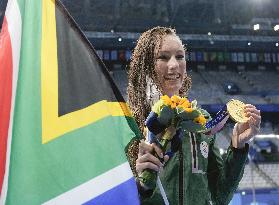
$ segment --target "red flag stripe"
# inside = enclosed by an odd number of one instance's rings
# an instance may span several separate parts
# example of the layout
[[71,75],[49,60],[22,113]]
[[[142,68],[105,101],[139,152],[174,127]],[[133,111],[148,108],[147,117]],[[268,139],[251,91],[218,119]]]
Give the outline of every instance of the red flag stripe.
[[22,25],[20,12],[17,0],[8,0],[6,9],[4,23],[3,21],[2,31],[0,35],[0,152],[1,150],[0,159],[0,204],[5,204],[6,197],[8,188],[8,181],[10,165],[10,158],[12,137],[13,119],[15,100],[19,65],[21,42],[21,31]]
[[3,23],[2,30],[0,37],[0,117],[1,115],[0,122],[0,148],[1,152],[0,159],[0,190],[2,190],[2,187],[5,170],[6,158],[7,144],[8,132],[10,117],[11,102],[12,90],[12,51],[10,33],[9,35],[7,20],[5,16]]

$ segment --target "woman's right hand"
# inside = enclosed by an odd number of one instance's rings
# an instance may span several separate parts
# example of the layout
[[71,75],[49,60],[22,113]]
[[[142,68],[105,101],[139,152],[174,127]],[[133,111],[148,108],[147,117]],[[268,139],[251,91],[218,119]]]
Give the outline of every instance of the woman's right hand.
[[162,168],[164,164],[156,157],[151,153],[156,153],[159,157],[164,159],[164,162],[167,162],[169,158],[169,156],[167,155],[163,156],[163,152],[162,151],[155,143],[149,144],[143,140],[142,140],[139,145],[139,149],[138,158],[136,161],[136,170],[139,176],[145,169],[149,169],[153,170],[158,171]]

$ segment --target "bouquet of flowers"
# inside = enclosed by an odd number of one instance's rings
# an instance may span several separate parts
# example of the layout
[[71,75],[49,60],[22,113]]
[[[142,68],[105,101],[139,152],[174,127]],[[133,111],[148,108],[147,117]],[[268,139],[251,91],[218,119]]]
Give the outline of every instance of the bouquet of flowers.
[[[148,129],[147,138],[150,143],[156,143],[162,150],[166,154],[170,156],[179,149],[179,148],[183,134],[183,132],[207,132],[205,125],[207,121],[206,117],[210,116],[206,111],[196,106],[198,105],[196,100],[190,102],[187,98],[182,98],[175,95],[171,97],[171,98],[164,94],[158,102],[156,102],[152,108],[152,110],[146,120],[145,124]],[[146,187],[150,189],[154,189],[156,185],[157,172],[149,169],[147,169],[140,174],[139,178],[142,184]],[[168,145],[170,145],[170,150],[166,153]],[[154,155],[159,158],[155,153]],[[159,159],[162,161],[164,159]]]

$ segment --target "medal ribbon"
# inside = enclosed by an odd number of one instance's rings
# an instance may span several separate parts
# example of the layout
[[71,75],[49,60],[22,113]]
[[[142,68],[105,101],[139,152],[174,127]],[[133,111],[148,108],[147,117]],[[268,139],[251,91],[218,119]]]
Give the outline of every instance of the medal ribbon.
[[229,117],[230,116],[227,110],[227,105],[224,105],[221,110],[219,110],[214,118],[208,122],[207,122],[205,126],[208,131],[209,129],[209,131],[205,133],[208,135],[213,135],[215,134],[222,129]]

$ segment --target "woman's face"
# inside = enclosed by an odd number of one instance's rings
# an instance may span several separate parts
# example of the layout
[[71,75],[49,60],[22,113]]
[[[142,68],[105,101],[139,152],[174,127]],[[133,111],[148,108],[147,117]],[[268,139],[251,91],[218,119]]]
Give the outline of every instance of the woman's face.
[[186,76],[186,68],[185,51],[182,44],[180,40],[177,36],[173,35],[166,35],[162,40],[161,47],[157,53],[156,57],[155,68],[161,87],[163,93],[161,93],[165,95],[171,96],[175,94],[178,95],[179,91],[182,86],[184,77]]

